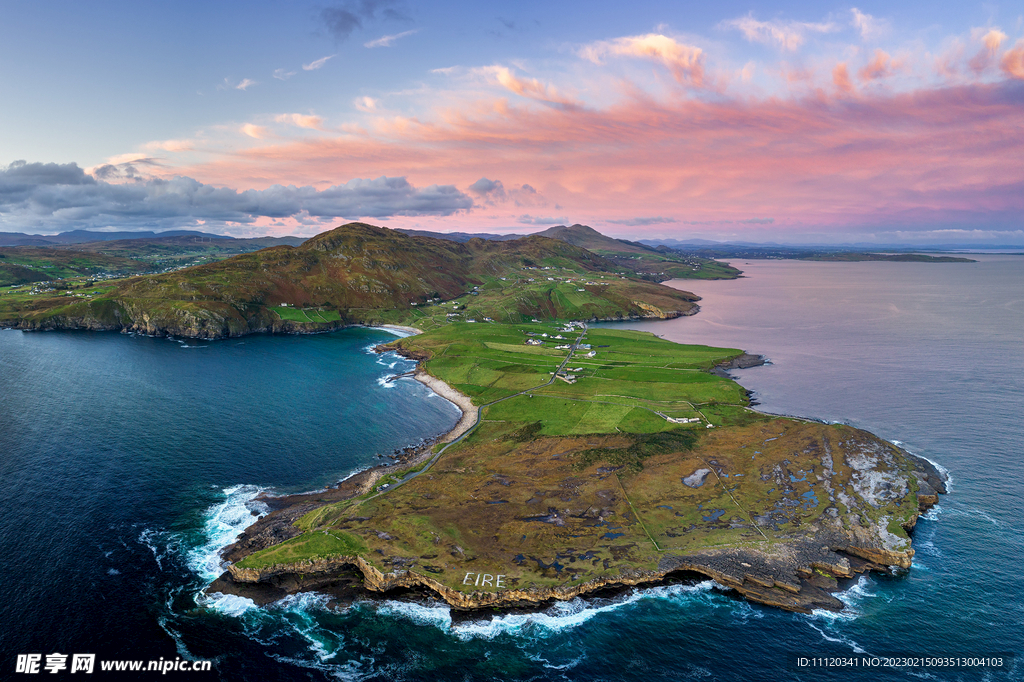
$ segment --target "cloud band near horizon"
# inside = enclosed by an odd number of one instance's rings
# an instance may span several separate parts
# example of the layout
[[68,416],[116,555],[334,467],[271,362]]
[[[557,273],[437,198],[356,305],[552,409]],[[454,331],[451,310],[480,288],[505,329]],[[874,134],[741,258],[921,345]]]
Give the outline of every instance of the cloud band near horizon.
[[372,218],[379,219],[400,216],[447,216],[472,208],[473,200],[450,184],[416,188],[403,177],[358,178],[319,191],[311,186],[274,185],[262,190],[249,189],[242,191],[208,185],[188,177],[153,178],[139,175],[131,165],[119,169],[108,166],[94,171],[95,175],[118,178],[122,182],[109,182],[89,174],[75,164],[35,163],[20,161],[0,169],[0,224],[7,230],[56,230],[116,227],[135,229],[170,229],[203,225],[231,232],[231,227],[250,225],[262,219],[290,219],[299,224],[328,225],[341,219]]

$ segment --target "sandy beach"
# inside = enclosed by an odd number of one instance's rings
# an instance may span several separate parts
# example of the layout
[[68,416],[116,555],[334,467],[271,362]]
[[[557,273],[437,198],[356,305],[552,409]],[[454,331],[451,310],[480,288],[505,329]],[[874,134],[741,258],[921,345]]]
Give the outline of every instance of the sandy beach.
[[376,325],[370,328],[377,328],[393,332],[400,332],[408,336],[421,334],[422,330],[414,327],[388,324],[383,324],[381,325]]
[[454,428],[442,437],[439,442],[446,443],[454,440],[469,430],[476,423],[479,408],[473,404],[469,397],[459,392],[441,380],[418,369],[414,377],[436,393],[458,406],[462,412],[462,416]]

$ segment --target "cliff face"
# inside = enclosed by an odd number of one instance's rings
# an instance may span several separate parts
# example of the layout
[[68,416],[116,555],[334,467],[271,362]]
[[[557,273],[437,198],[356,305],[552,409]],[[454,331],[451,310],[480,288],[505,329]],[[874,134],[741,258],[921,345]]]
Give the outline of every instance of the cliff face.
[[[791,611],[807,613],[814,609],[842,610],[844,604],[830,593],[839,588],[838,579],[851,578],[868,570],[882,571],[890,567],[909,568],[914,552],[911,548],[901,552],[847,544],[852,538],[839,535],[828,538],[822,537],[813,542],[799,541],[779,545],[766,552],[757,549],[709,551],[688,556],[665,554],[655,570],[625,569],[618,575],[551,587],[533,586],[521,589],[461,591],[413,570],[400,570],[384,573],[360,556],[340,556],[254,569],[231,565],[216,587],[218,591],[244,593],[245,584],[275,585],[285,593],[315,588],[354,571],[360,576],[362,589],[381,594],[402,589],[426,589],[456,609],[468,610],[538,606],[556,600],[567,600],[610,588],[657,584],[675,575],[686,573],[705,576],[755,602]],[[831,540],[832,544],[818,544]]]
[[234,307],[213,303],[193,306],[183,305],[167,310],[158,310],[136,300],[104,300],[106,310],[83,309],[43,316],[24,317],[3,321],[8,327],[30,331],[70,330],[131,332],[155,336],[175,336],[199,339],[223,339],[257,333],[287,333],[292,334],[315,333],[337,330],[349,325],[344,321],[321,323],[300,323],[289,320],[282,320],[268,310],[255,310],[247,318]]

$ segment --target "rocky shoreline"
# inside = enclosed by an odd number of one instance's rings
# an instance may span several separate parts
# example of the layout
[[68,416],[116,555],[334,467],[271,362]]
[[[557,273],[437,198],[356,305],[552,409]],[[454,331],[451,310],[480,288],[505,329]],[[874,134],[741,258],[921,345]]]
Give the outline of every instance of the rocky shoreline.
[[[241,568],[233,564],[206,591],[238,595],[263,606],[299,591],[319,591],[342,603],[362,598],[439,598],[454,609],[469,612],[485,609],[543,609],[555,601],[637,586],[651,587],[697,576],[710,579],[754,602],[790,611],[808,613],[816,609],[841,611],[845,604],[833,595],[846,587],[851,579],[865,572],[889,572],[909,569],[915,550],[896,552],[879,547],[856,545],[848,534],[824,531],[812,541],[800,540],[765,549],[749,548],[704,551],[689,555],[664,554],[656,571],[638,569],[622,572],[619,576],[548,588],[511,589],[497,592],[488,591],[460,592],[415,571],[399,569],[385,574],[358,556],[342,556],[258,569]],[[938,503],[938,495],[946,492],[946,477],[930,461],[905,453],[917,465],[913,473],[919,483],[919,509],[906,530],[911,531],[919,515]],[[248,537],[225,549],[224,558],[229,561],[255,551]],[[286,510],[302,509],[301,514],[316,507],[297,502]],[[283,517],[267,523],[273,513],[256,524],[277,527]],[[264,537],[263,532],[247,532],[253,540]]]
[[[442,397],[456,405],[463,414],[451,430],[418,443],[398,449],[389,455],[377,454],[378,459],[391,458],[390,462],[358,471],[331,487],[318,491],[281,496],[264,493],[255,499],[267,506],[270,512],[243,532],[236,542],[222,550],[222,557],[229,562],[235,562],[252,553],[294,537],[301,532],[292,524],[306,513],[324,505],[347,500],[370,492],[382,477],[396,470],[415,466],[429,459],[436,444],[450,442],[469,430],[475,422],[478,409],[467,396],[460,393],[441,380],[424,372],[417,367],[412,376]],[[383,325],[379,328],[396,330],[414,334],[422,333],[420,329],[395,325]],[[375,353],[398,352],[384,344],[374,347]],[[407,353],[400,353],[408,359],[418,360]]]
[[[909,569],[915,550],[893,551],[879,545],[871,533],[823,528],[809,541],[805,538],[758,547],[706,550],[687,555],[664,553],[656,570],[635,569],[622,571],[618,576],[550,587],[466,592],[458,591],[408,567],[394,566],[395,570],[384,573],[359,556],[341,556],[255,569],[238,567],[235,563],[248,555],[300,534],[293,521],[316,508],[367,493],[391,465],[362,471],[330,489],[308,494],[262,498],[272,511],[247,529],[222,555],[231,565],[206,591],[234,594],[264,605],[299,591],[319,591],[341,602],[362,598],[441,599],[456,610],[471,612],[482,609],[541,609],[554,601],[637,586],[654,586],[690,577],[710,578],[749,600],[790,611],[807,613],[815,609],[842,610],[845,604],[833,595],[859,574],[870,571],[889,572]],[[454,440],[476,421],[476,408],[469,399],[443,382],[417,369],[415,378],[459,406],[464,415],[454,430],[417,446],[403,449],[395,462],[411,467],[429,457],[434,443]],[[946,476],[928,460],[900,451],[912,464],[917,486],[918,511],[904,527],[910,533],[919,516],[938,502],[938,495],[946,493]],[[720,371],[764,365],[764,357],[745,353],[715,369]]]
[[[347,320],[319,323],[277,319],[272,313],[258,314],[244,320],[229,311],[205,311],[202,315],[183,312],[171,321],[158,321],[142,309],[136,310],[130,303],[117,301],[100,315],[91,313],[79,315],[56,315],[40,319],[30,319],[20,316],[0,321],[0,328],[27,331],[114,331],[126,334],[139,334],[158,337],[169,336],[203,340],[216,340],[241,337],[253,334],[290,334],[299,335],[327,333],[353,327],[383,328],[420,333],[416,328],[390,324],[371,324]],[[632,314],[601,318],[593,317],[587,322],[619,322],[652,319],[670,319],[698,314],[700,308],[695,302],[686,310],[662,310],[637,301],[636,305],[648,313],[644,315]]]

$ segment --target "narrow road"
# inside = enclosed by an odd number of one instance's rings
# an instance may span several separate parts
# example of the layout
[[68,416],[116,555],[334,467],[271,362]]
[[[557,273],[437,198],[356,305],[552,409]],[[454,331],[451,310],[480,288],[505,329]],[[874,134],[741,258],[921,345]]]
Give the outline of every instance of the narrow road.
[[563,371],[566,365],[585,338],[588,328],[584,322],[582,332],[570,348],[568,354],[548,381],[542,384],[490,402],[478,407],[476,421],[466,432],[447,444],[432,457],[420,470],[407,474],[399,481],[390,485],[388,489],[379,492],[363,501],[368,501],[393,490],[420,475],[428,471],[448,448],[458,443],[471,434],[480,423],[484,409],[498,403],[535,391],[553,384],[557,379],[558,374]]

